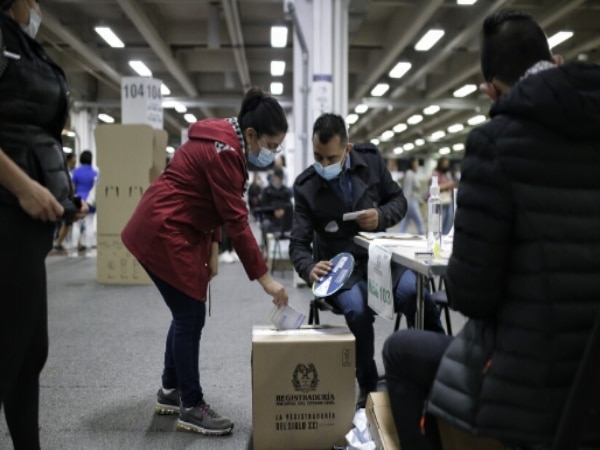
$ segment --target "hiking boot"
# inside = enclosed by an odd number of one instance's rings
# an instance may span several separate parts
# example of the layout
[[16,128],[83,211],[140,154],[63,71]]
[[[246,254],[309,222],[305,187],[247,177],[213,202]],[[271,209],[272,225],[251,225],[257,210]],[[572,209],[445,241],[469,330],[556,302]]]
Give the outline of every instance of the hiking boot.
[[157,394],[157,401],[155,407],[155,412],[160,415],[174,415],[180,413],[180,394],[179,389],[175,389],[168,394],[164,393],[162,388],[160,388]]
[[220,415],[211,409],[209,405],[203,401],[194,407],[190,408],[181,407],[180,416],[177,422],[177,429],[196,432],[205,435],[212,435],[214,436],[230,434],[234,425],[229,418]]

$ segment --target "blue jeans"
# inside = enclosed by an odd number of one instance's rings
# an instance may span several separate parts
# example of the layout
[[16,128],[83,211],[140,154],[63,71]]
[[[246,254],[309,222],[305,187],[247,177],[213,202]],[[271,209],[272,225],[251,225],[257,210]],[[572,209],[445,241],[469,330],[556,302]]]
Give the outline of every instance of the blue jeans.
[[447,235],[450,231],[453,225],[454,217],[453,204],[442,205],[442,234]]
[[203,394],[199,379],[199,350],[201,334],[205,321],[206,311],[205,302],[196,300],[175,288],[147,270],[150,277],[156,285],[172,314],[172,319],[167,336],[164,359],[164,367],[162,377],[162,386],[166,389],[180,388],[182,406],[187,407],[193,407],[203,400]]
[[[355,337],[356,353],[356,377],[360,388],[369,391],[375,390],[378,379],[377,369],[374,359],[374,332],[373,325],[375,313],[367,306],[367,279],[361,279],[348,290],[341,291],[332,297],[331,301],[343,312],[348,326]],[[395,310],[406,315],[408,324],[412,326],[416,309],[416,276],[414,272],[406,270],[397,283],[394,290],[394,300]],[[429,296],[427,289],[425,295],[425,329],[440,332],[444,332],[439,316],[439,312]]]
[[425,234],[423,223],[419,208],[419,203],[417,199],[412,199],[407,202],[407,211],[405,216],[401,222],[399,230],[401,233],[405,233],[408,227],[409,221],[413,221],[417,229],[417,233],[421,235]]

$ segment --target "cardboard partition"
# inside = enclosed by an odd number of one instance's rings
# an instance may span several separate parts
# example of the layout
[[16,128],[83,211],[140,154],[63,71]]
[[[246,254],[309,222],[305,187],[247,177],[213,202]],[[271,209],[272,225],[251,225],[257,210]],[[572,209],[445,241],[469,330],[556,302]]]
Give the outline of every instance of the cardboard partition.
[[253,330],[252,345],[252,376],[253,446],[254,450],[296,450],[331,449],[334,445],[345,446],[345,434],[352,429],[352,421],[355,410],[355,339],[346,326],[306,326],[296,330],[277,331],[270,327],[255,326]]
[[447,422],[441,419],[437,419],[438,428],[440,433],[442,444],[444,450],[461,450],[465,449],[474,450],[504,450],[505,446],[498,441],[493,439],[480,437],[475,436],[451,425]]
[[100,172],[99,181],[96,191],[97,219],[97,281],[101,283],[116,284],[151,284],[151,280],[137,261],[126,249],[121,241],[120,234],[136,207],[143,194],[153,180],[165,169],[167,134],[164,130],[153,129],[150,125],[122,125],[100,125],[94,130],[97,150],[97,162]]
[[365,409],[367,420],[367,424],[369,432],[376,446],[376,450],[400,450],[400,445],[397,430],[393,420],[388,393],[386,392],[371,392],[368,397]]

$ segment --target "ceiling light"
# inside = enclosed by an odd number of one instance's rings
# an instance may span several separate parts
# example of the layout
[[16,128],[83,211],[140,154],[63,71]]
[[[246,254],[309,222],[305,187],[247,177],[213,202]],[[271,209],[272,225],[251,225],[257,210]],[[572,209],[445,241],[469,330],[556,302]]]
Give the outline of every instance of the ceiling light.
[[271,61],[271,75],[274,76],[281,76],[284,74],[286,65],[285,61]]
[[477,86],[474,84],[466,84],[460,88],[455,91],[454,90],[453,96],[458,98],[462,98],[467,96],[471,94],[477,90]]
[[442,38],[444,34],[444,30],[438,29],[431,29],[426,32],[424,36],[419,40],[415,46],[415,50],[420,51],[428,51]]
[[368,105],[364,104],[360,104],[355,107],[354,111],[359,114],[363,114],[364,113],[369,109]]
[[478,1],[476,0],[457,0],[457,4],[460,5],[472,5],[476,3]]
[[184,115],[184,119],[189,123],[194,123],[198,120],[197,119],[195,115],[191,113],[188,113]]
[[284,87],[283,83],[279,82],[272,82],[270,85],[270,91],[272,95],[280,95],[283,93]]
[[393,78],[398,79],[402,78],[410,69],[412,66],[412,64],[408,62],[398,62],[394,67],[389,73],[389,77]]
[[174,106],[174,109],[179,113],[186,113],[187,111],[187,107],[184,105],[178,102],[176,102]]
[[560,31],[548,38],[548,44],[550,49],[557,46],[572,37],[574,33],[569,31]]
[[423,110],[423,113],[426,115],[433,115],[440,111],[440,106],[436,105],[430,105]]
[[111,116],[107,114],[103,113],[101,113],[97,115],[98,119],[106,123],[114,123],[115,121],[115,119]]
[[75,137],[76,135],[75,131],[64,129],[63,130],[61,134],[70,137]]
[[73,153],[73,149],[71,147],[67,147],[63,146],[62,148],[64,153],[70,154]]
[[415,145],[418,146],[423,146],[425,144],[425,140],[421,138],[415,140]]
[[404,151],[405,150],[401,147],[397,147],[393,149],[393,153],[397,155],[402,154]]
[[407,123],[411,125],[415,125],[423,121],[423,116],[418,114],[412,116],[407,119]]
[[409,151],[413,150],[415,147],[416,146],[412,143],[405,143],[403,147],[404,150]]
[[287,42],[288,28],[285,26],[271,26],[271,47],[282,48],[287,46]]
[[457,143],[459,144],[454,144],[452,148],[455,151],[461,151],[465,149],[465,145],[461,143]]
[[395,134],[392,130],[385,130],[387,131],[383,132],[381,136],[381,140],[386,141],[390,140]]
[[408,126],[404,123],[399,123],[393,127],[393,131],[396,133],[401,133],[407,130]]
[[438,154],[444,155],[449,154],[451,151],[452,150],[448,147],[442,147],[444,148],[440,148],[438,152],[440,153]]
[[171,92],[169,88],[163,83],[162,85],[161,83],[161,95],[163,96],[167,96],[171,94]]
[[472,117],[467,121],[468,125],[473,126],[480,124],[486,121],[487,119],[485,115],[478,115],[473,117]]
[[385,83],[379,83],[372,89],[371,94],[373,96],[382,96],[388,91],[390,87],[389,84]]
[[370,142],[374,145],[379,145],[380,141],[379,139],[375,138],[371,139]]
[[465,128],[463,124],[458,123],[452,125],[447,128],[447,131],[451,133],[456,133],[461,131]]
[[446,133],[444,131],[440,130],[431,134],[430,139],[430,140],[435,141],[441,139],[446,136]]
[[145,77],[145,76],[149,77],[153,76],[151,71],[142,61],[136,60],[131,60],[133,61],[129,61],[129,64],[132,69],[141,76]]
[[358,114],[352,113],[346,117],[346,123],[349,124],[353,124],[357,122],[359,118]]
[[167,146],[166,148],[166,152],[169,154],[173,154],[175,152],[175,148],[171,146]]
[[124,43],[120,40],[114,32],[108,27],[98,26],[94,28],[97,34],[99,34],[105,41],[108,45],[114,48],[121,48],[125,47]]

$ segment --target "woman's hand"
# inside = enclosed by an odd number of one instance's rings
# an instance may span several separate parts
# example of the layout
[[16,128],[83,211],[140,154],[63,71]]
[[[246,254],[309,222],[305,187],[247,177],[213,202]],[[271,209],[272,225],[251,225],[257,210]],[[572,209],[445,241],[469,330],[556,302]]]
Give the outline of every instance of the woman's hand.
[[49,190],[34,180],[29,179],[24,188],[17,194],[20,205],[25,211],[29,215],[34,219],[53,222],[60,218],[63,214],[64,210],[63,206],[59,203]]
[[213,241],[211,245],[211,253],[209,263],[210,280],[218,274],[218,268],[219,246],[219,242]]
[[273,280],[267,271],[267,273],[258,279],[265,292],[273,297],[273,303],[279,307],[282,306],[286,306],[288,303],[288,295],[283,285]]
[[319,261],[313,268],[310,273],[309,277],[311,282],[311,284],[317,281],[320,281],[322,277],[327,275],[330,271],[332,267],[331,261]]

